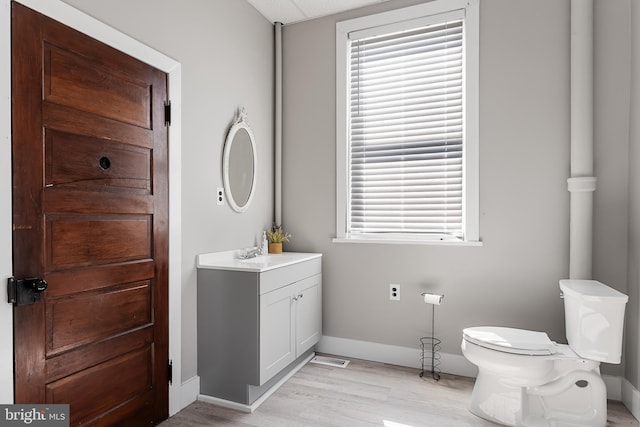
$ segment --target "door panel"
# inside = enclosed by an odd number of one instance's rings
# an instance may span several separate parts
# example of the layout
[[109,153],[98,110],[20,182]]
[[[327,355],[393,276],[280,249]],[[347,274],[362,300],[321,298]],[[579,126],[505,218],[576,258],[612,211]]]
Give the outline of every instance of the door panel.
[[296,284],[295,292],[298,297],[295,304],[296,334],[296,357],[309,349],[320,340],[322,332],[322,306],[321,275],[316,275],[305,279]]
[[288,365],[295,359],[295,347],[293,331],[294,331],[292,312],[293,297],[291,286],[286,286],[260,296],[260,357],[260,385],[262,385]]
[[12,66],[13,236],[14,274],[17,278],[42,276],[50,284],[38,303],[14,307],[16,403],[70,403],[71,425],[153,425],[168,417],[168,217],[167,132],[164,120],[164,102],[167,98],[166,74],[16,3],[12,3]]
[[[66,402],[75,410],[70,411],[71,425],[83,420],[92,419],[111,408],[123,403],[150,389],[152,384],[150,367],[152,363],[150,346],[116,358],[94,368],[88,369],[51,383],[47,385],[47,401]],[[104,388],[112,389],[115,393],[104,394]]]
[[149,194],[151,187],[151,149],[112,142],[106,142],[99,139],[69,134],[47,129],[45,137],[46,151],[45,164],[46,176],[45,186],[62,186],[94,191],[100,191],[106,187],[111,191],[117,191],[144,194]]
[[154,267],[153,261],[147,260],[117,265],[113,266],[101,266],[77,270],[52,272],[47,275],[47,279],[49,286],[46,291],[49,298],[74,294],[81,291],[90,291],[104,288],[115,285],[127,283],[131,281],[136,282],[152,276]]
[[152,219],[149,215],[141,216],[128,216],[122,217],[97,215],[81,217],[76,217],[72,215],[60,215],[56,214],[46,218],[46,226],[48,265],[52,271],[77,267],[91,266],[146,259],[150,258],[152,254]]
[[46,101],[42,103],[42,118],[45,129],[55,125],[55,128],[60,131],[95,137],[103,140],[126,141],[129,146],[137,146],[149,148],[153,148],[153,131],[149,129],[132,126],[115,120],[102,117],[60,105],[53,104]]
[[46,309],[46,317],[48,326],[47,335],[47,347],[49,356],[57,353],[92,342],[96,342],[110,337],[116,334],[151,323],[150,291],[151,285],[149,281],[121,287],[112,286],[107,292],[82,292],[70,297],[54,298],[49,299]]
[[134,81],[129,73],[123,73],[109,64],[105,67],[98,66],[91,60],[78,53],[56,47],[45,43],[43,55],[44,59],[44,99],[57,104],[71,107],[78,110],[93,113],[127,123],[146,128],[151,128],[151,116],[150,112],[151,88],[147,81]]
[[147,347],[153,342],[153,329],[149,328],[144,328],[127,334],[107,340],[95,343],[90,346],[81,347],[72,352],[65,352],[54,358],[47,365],[47,375],[46,380],[48,384],[67,376],[69,372],[79,372],[90,367],[99,365],[104,362],[111,360],[129,349],[137,350],[143,347]]

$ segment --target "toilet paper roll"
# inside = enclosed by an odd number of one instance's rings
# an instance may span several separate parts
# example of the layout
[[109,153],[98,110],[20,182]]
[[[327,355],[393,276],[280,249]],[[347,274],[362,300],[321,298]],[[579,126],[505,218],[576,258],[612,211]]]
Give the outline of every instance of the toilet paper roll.
[[428,304],[440,305],[441,304],[444,297],[444,295],[433,294],[429,293],[424,293],[424,302]]

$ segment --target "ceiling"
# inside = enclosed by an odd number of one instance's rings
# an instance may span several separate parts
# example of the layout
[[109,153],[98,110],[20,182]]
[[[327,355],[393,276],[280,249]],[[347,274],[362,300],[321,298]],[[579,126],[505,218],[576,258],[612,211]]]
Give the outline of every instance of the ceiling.
[[307,20],[329,15],[381,2],[388,0],[246,0],[271,22],[280,22],[284,24],[288,24]]

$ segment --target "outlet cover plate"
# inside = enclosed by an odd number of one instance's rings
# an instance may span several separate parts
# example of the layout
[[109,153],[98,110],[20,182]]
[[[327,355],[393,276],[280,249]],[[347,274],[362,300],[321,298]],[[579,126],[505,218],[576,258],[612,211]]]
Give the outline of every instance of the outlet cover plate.
[[390,284],[389,287],[389,299],[392,301],[400,301],[400,285],[398,284]]
[[224,188],[222,187],[217,187],[217,191],[216,196],[217,205],[224,205]]

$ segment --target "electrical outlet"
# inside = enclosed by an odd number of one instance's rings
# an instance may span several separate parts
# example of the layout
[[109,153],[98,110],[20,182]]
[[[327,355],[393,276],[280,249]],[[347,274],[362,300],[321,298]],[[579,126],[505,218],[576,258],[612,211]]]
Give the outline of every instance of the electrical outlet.
[[398,284],[390,284],[389,287],[389,299],[393,301],[400,301],[400,285]]
[[216,195],[217,205],[224,205],[224,191],[223,187],[217,187],[217,193]]

